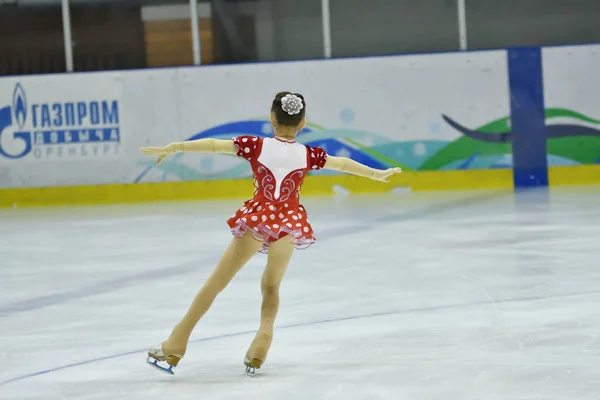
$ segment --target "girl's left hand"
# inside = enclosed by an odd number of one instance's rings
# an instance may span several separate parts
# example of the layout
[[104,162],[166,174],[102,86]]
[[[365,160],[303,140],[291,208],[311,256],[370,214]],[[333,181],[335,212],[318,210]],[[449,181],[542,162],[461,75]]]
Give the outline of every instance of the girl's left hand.
[[390,169],[382,170],[378,170],[375,174],[372,179],[378,180],[384,182],[389,182],[388,178],[392,175],[397,174],[402,172],[402,168],[388,168]]

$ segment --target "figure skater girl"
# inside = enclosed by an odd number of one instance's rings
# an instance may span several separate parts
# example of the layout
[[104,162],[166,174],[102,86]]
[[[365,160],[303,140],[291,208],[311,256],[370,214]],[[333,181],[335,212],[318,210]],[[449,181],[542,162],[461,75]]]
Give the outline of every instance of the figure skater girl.
[[[173,374],[173,369],[184,356],[192,331],[218,295],[225,288],[240,269],[259,251],[267,254],[266,266],[261,279],[262,302],[260,326],[245,356],[244,362],[247,374],[253,376],[265,361],[272,342],[274,325],[279,306],[279,288],[294,250],[308,247],[316,241],[305,208],[300,204],[299,193],[304,179],[309,171],[325,168],[386,182],[391,175],[402,172],[399,167],[382,170],[374,169],[347,158],[328,155],[324,149],[300,144],[295,141],[296,135],[305,125],[306,104],[303,96],[297,93],[281,92],[274,97],[271,108],[271,121],[274,133],[274,138],[263,138],[252,136],[240,136],[227,141],[209,138],[183,142],[175,142],[163,147],[148,147],[140,149],[143,154],[158,157],[157,164],[161,163],[167,156],[180,152],[196,152],[230,154],[245,158],[250,164],[254,175],[255,187],[254,197],[246,202],[227,222],[234,237],[210,276],[196,296],[187,312],[175,327],[167,340],[148,350],[148,363],[163,371]],[[162,367],[157,362],[166,362],[169,367]]]

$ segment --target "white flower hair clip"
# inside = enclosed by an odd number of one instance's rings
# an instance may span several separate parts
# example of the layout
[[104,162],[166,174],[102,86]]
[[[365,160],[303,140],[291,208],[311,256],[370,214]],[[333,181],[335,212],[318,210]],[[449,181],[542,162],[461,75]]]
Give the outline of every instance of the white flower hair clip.
[[300,113],[303,108],[303,103],[300,97],[292,94],[288,94],[281,99],[282,109],[290,115],[294,115]]

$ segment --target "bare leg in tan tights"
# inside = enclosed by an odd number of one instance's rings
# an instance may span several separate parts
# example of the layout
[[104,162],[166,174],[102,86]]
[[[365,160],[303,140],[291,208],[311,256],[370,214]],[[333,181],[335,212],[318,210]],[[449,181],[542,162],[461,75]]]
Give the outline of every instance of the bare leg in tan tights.
[[253,238],[250,231],[241,238],[234,238],[219,261],[216,267],[202,288],[195,297],[187,312],[180,322],[176,325],[168,339],[162,343],[161,349],[151,348],[148,354],[160,361],[166,361],[174,367],[185,354],[190,335],[197,324],[213,303],[218,294],[225,288],[237,273],[259,250],[261,243]]
[[294,246],[287,236],[269,245],[267,264],[262,277],[261,283],[262,299],[260,327],[245,357],[245,363],[248,368],[248,372],[253,374],[255,368],[260,368],[265,361],[272,341],[273,335],[274,324],[279,308],[279,290],[281,282],[291,259],[294,250]]
[[[237,273],[258,251],[262,243],[254,239],[248,232],[242,239],[234,238],[218,263],[215,269],[196,296],[184,317],[175,327],[167,340],[158,348],[150,349],[149,355],[160,361],[167,361],[169,365],[176,366],[185,353],[190,336],[194,328],[213,303],[218,294],[225,288]],[[261,322],[259,330],[246,356],[253,368],[260,368],[265,359],[270,346],[273,334],[273,326],[279,305],[279,287],[292,255],[294,248],[287,236],[269,245],[268,261],[262,278],[261,285],[263,300],[261,311]]]

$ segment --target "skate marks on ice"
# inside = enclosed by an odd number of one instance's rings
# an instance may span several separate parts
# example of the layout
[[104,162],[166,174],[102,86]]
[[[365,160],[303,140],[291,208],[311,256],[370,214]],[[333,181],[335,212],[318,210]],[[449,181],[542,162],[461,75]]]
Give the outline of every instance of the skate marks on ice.
[[36,310],[61,304],[71,301],[77,300],[126,288],[130,286],[186,274],[197,271],[199,265],[207,264],[215,258],[211,257],[184,263],[170,267],[166,267],[126,277],[109,280],[90,285],[79,289],[51,294],[2,306],[0,306],[0,318],[16,313]]
[[[546,296],[536,296],[521,298],[495,299],[495,300],[475,302],[459,304],[449,304],[419,308],[390,311],[363,315],[357,315],[281,326],[277,326],[276,330],[299,328],[357,320],[391,316],[403,314],[422,313],[472,307],[489,306],[497,307],[499,305],[506,303],[514,303],[556,299],[586,296],[600,296],[600,289],[592,291],[573,293],[568,293]],[[0,382],[0,386],[4,386],[11,383],[34,377],[94,363],[116,359],[134,355],[147,353],[147,349],[146,348],[83,361],[62,366],[17,377]],[[239,336],[244,336],[254,334],[255,330],[239,332],[216,336],[190,340],[190,344],[194,344]]]
[[[106,281],[99,282],[85,287],[63,292],[55,293],[0,306],[0,318],[15,313],[36,310],[96,295],[102,294],[153,281],[183,275],[197,271],[200,265],[214,264],[218,259],[218,254],[183,263]],[[435,215],[456,209],[470,206],[512,195],[512,192],[502,191],[491,191],[447,201],[443,201],[408,211],[403,211],[383,216],[379,213],[375,217],[350,224],[346,224],[338,228],[325,228],[319,232],[319,242],[325,242],[330,239],[351,235],[358,231],[367,231],[383,224],[396,223]]]
[[[320,236],[332,242],[300,255],[284,286],[284,306],[269,363],[252,379],[245,376],[242,358],[255,327],[255,305],[238,304],[252,299],[242,290],[256,286],[261,260],[257,261],[222,300],[199,334],[206,337],[194,340],[185,364],[174,377],[155,372],[143,363],[148,344],[154,341],[186,305],[173,304],[168,290],[195,286],[192,282],[181,284],[179,276],[166,283],[149,279],[142,284],[164,300],[146,302],[137,287],[111,292],[54,307],[14,313],[1,319],[13,328],[0,330],[7,337],[9,353],[25,352],[23,359],[2,372],[0,399],[144,399],[171,394],[181,399],[304,399],[309,398],[463,400],[556,400],[598,400],[599,383],[595,375],[596,354],[600,351],[597,280],[593,243],[598,231],[582,203],[564,209],[518,214],[511,199],[499,205],[455,209],[430,219],[426,214],[404,224],[376,224],[370,227],[368,238],[389,239],[387,246],[399,252],[398,259],[364,259],[388,251],[380,246],[360,255],[363,238],[342,232],[343,236]],[[102,310],[121,310],[122,317],[103,329],[101,323],[63,328],[61,318],[44,330],[44,319],[81,309],[91,313],[93,319],[102,315]],[[384,211],[364,212],[365,220],[402,218],[407,207],[379,209]],[[144,322],[157,313],[137,314],[144,306],[171,313],[156,323],[130,321],[133,310]],[[356,215],[362,206],[340,205],[339,216]],[[119,307],[119,302],[133,299],[143,307]],[[382,286],[370,295],[363,288],[377,282]],[[135,274],[145,270],[135,267],[120,270]],[[524,242],[506,240],[513,235],[526,238]],[[79,341],[74,351],[67,348],[72,340]],[[104,279],[120,275],[108,270]],[[324,221],[323,228],[339,228]],[[346,276],[333,288],[337,276]],[[21,336],[11,340],[11,331]],[[111,343],[121,337],[123,343]],[[7,290],[20,290],[14,285]]]
[[[487,324],[487,317],[481,311],[491,309],[490,303],[476,309],[460,307],[441,313],[430,310],[372,319],[367,323],[355,324],[348,320],[327,326],[300,326],[280,332],[269,367],[253,378],[244,376],[239,353],[247,345],[248,337],[231,337],[221,342],[214,340],[194,352],[184,369],[174,377],[159,374],[142,366],[139,355],[122,359],[117,362],[92,365],[85,369],[38,381],[34,387],[56,395],[50,398],[86,400],[103,398],[135,400],[158,396],[175,396],[179,399],[239,399],[258,398],[270,400],[285,399],[339,398],[356,400],[369,399],[418,399],[432,400],[465,399],[517,400],[527,399],[596,400],[594,393],[599,388],[595,372],[597,344],[580,342],[580,335],[593,340],[595,327],[575,324],[552,325],[556,314],[573,310],[582,299],[563,298],[526,302],[500,303],[510,315],[507,319],[509,330]],[[517,314],[524,313],[528,320],[532,304],[542,301],[547,311],[536,318],[547,328],[539,330],[534,324],[527,324]],[[21,394],[21,385],[2,391],[13,394],[11,400],[30,399]],[[566,338],[569,342],[557,347]]]

